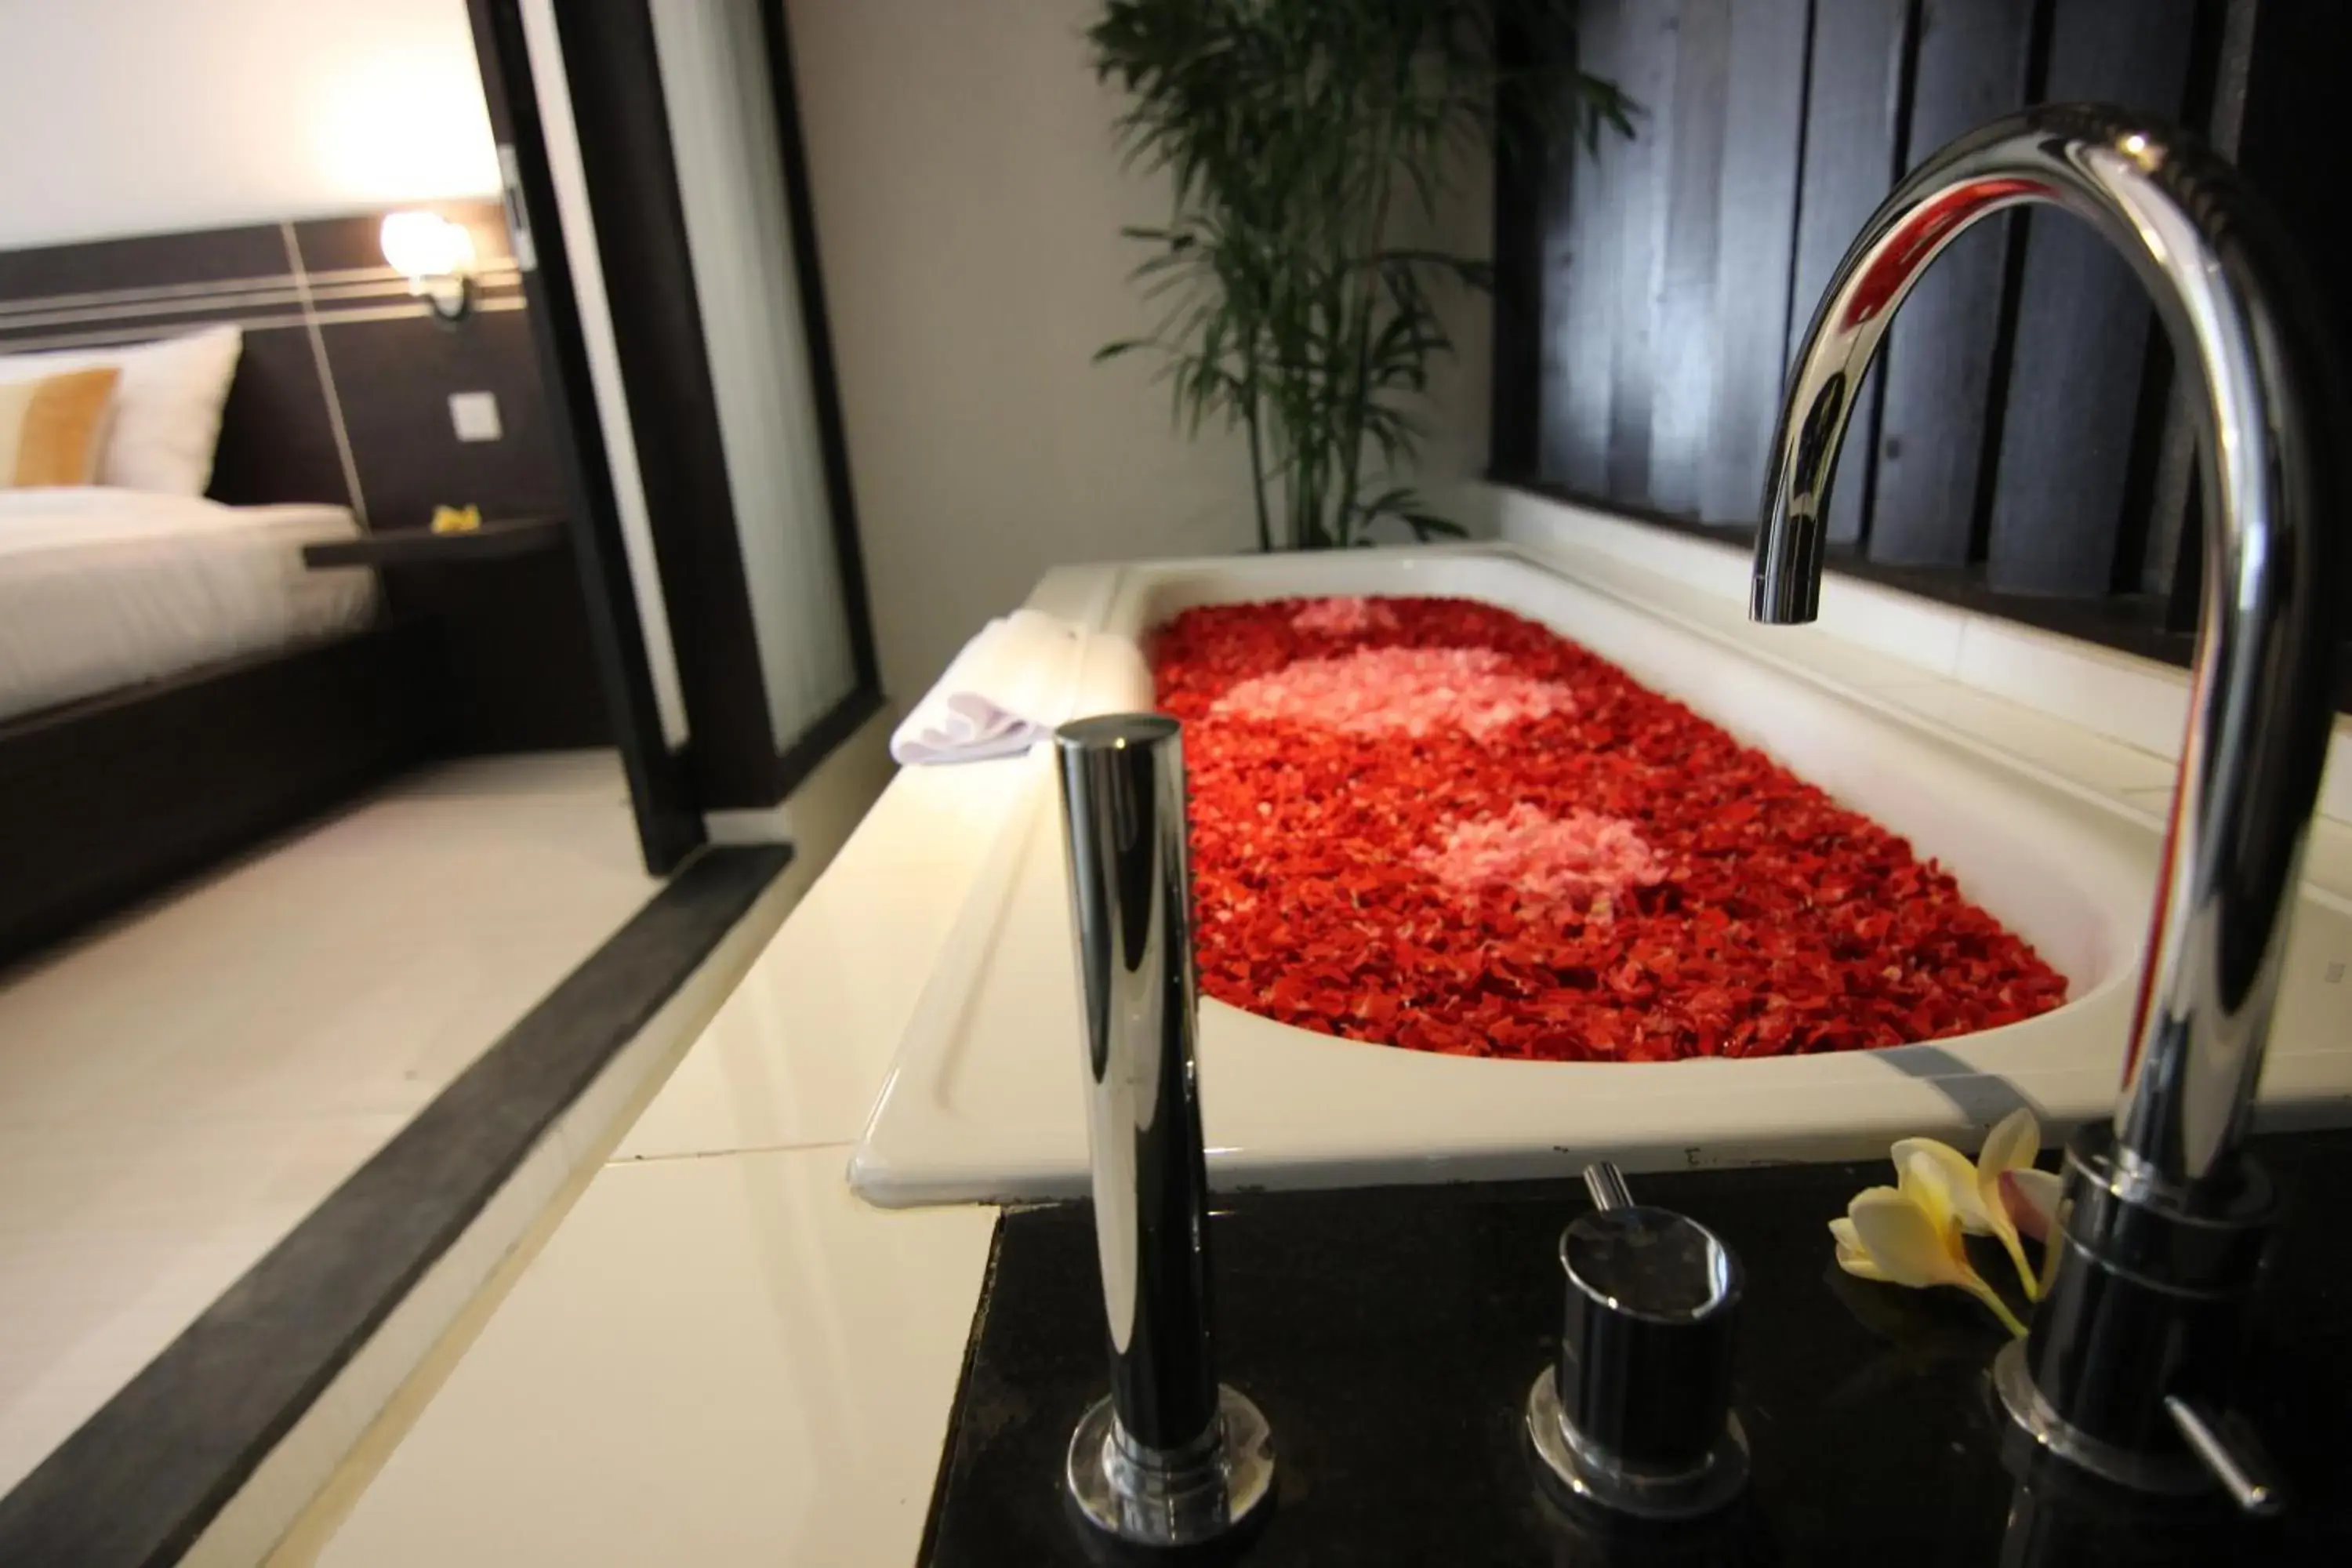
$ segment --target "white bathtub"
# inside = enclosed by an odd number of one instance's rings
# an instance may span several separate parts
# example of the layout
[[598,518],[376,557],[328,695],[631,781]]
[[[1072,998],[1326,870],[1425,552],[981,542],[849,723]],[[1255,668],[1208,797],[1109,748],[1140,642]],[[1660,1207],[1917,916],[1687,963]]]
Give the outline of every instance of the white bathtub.
[[[1905,1133],[1936,1130],[1963,1141],[2021,1101],[2056,1128],[2105,1114],[2114,1100],[2159,838],[2137,815],[2036,774],[1969,741],[1873,705],[1824,676],[1759,656],[1689,620],[1559,574],[1503,545],[1232,559],[1095,569],[1088,596],[1094,624],[1135,639],[1192,605],[1318,594],[1450,595],[1483,599],[1544,623],[1679,700],[1945,862],[1971,897],[2033,943],[2071,982],[2064,1006],[2011,1027],[1888,1050],[1780,1058],[1640,1064],[1549,1063],[1449,1058],[1332,1039],[1204,1000],[1200,1026],[1201,1079],[1212,1181],[1222,1188],[1365,1184],[1558,1173],[1605,1154],[1632,1169],[1869,1155]],[[1087,1185],[1079,1032],[1056,805],[1044,750],[1013,766],[1029,774],[925,988],[850,1170],[857,1191],[883,1205],[1075,1195]],[[2263,1088],[2272,1120],[2334,1121],[2352,1096],[2352,1040],[2339,1016],[2352,922],[2338,901],[2305,897]],[[1103,668],[1086,674],[1103,704],[1147,706],[1149,695]]]

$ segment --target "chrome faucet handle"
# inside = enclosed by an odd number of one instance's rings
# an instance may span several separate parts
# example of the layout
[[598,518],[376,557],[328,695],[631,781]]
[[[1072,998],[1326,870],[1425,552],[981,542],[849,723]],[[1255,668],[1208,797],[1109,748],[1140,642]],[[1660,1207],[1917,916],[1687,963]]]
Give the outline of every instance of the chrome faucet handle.
[[1215,1379],[1208,1296],[1207,1183],[1195,1062],[1196,1001],[1181,726],[1162,714],[1118,714],[1070,721],[1055,733],[1082,1016],[1092,1191],[1108,1335],[1111,1392],[1082,1415],[1066,1456],[1066,1486],[1086,1521],[1119,1540],[1149,1547],[1190,1546],[1218,1538],[1253,1516],[1273,1495],[1274,1455],[1270,1429],[1255,1405]]
[[1622,1173],[1612,1163],[1599,1161],[1582,1173],[1595,1210],[1569,1224],[1559,1243],[1567,1296],[1560,1354],[1530,1388],[1525,1416],[1529,1441],[1546,1473],[1573,1500],[1608,1511],[1652,1519],[1684,1519],[1716,1511],[1739,1495],[1748,1471],[1745,1438],[1729,1409],[1734,1340],[1744,1277],[1735,1253],[1707,1228],[1680,1214],[1633,1203]]
[[2269,1456],[2247,1422],[2232,1414],[2214,1412],[2200,1402],[2175,1394],[2166,1397],[2164,1405],[2190,1450],[2242,1510],[2252,1515],[2270,1516],[2284,1510],[2284,1495]]
[[1633,1206],[1634,1202],[1622,1173],[1612,1162],[1601,1161],[1587,1164],[1581,1175],[1596,1209],[1605,1211]]

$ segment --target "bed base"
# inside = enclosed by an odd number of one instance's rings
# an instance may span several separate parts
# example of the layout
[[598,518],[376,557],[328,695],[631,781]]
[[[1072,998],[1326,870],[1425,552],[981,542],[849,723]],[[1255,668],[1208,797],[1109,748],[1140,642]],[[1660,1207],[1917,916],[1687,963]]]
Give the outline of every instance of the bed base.
[[330,642],[246,658],[0,722],[0,965],[117,912],[291,826],[433,753],[438,740],[433,661],[438,657],[428,622],[391,620]]

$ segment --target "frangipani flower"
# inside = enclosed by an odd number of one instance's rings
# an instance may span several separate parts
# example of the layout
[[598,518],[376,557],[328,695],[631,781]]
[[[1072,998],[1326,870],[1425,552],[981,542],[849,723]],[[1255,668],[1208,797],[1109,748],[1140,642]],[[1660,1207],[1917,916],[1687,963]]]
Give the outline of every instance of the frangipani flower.
[[1926,1150],[1914,1148],[1897,1161],[1899,1186],[1868,1188],[1852,1200],[1846,1217],[1830,1222],[1840,1267],[1860,1278],[1916,1288],[1948,1285],[1962,1289],[1984,1303],[2013,1335],[2023,1337],[2026,1328],[1968,1260],[1959,1205],[1974,1199],[1974,1185],[1956,1186],[1951,1164]]
[[2021,1234],[2038,1241],[2049,1241],[2055,1225],[2063,1184],[2058,1174],[2028,1167],[2000,1172],[1999,1188],[2003,1207]]
[[2027,1167],[2000,1172],[1997,1185],[2003,1208],[2020,1233],[2043,1244],[2042,1264],[2038,1283],[2040,1294],[2047,1294],[2053,1281],[2060,1253],[2057,1237],[2063,1184],[2058,1174]]
[[[1899,1171],[1913,1155],[1923,1155],[1939,1166],[1954,1196],[1954,1205],[1960,1225],[1968,1233],[1995,1237],[2010,1255],[2029,1300],[2040,1300],[2041,1280],[2025,1258],[2017,1220],[2004,1194],[2003,1180],[2010,1177],[2022,1197],[2037,1203],[2042,1195],[2042,1182],[2051,1184],[2044,1214],[2054,1211],[2056,1178],[2032,1168],[2041,1142],[2038,1122],[2031,1110],[2021,1106],[1991,1128],[1975,1163],[1944,1142],[1926,1138],[1900,1139],[1890,1151]],[[2036,1237],[2047,1237],[2046,1222]]]

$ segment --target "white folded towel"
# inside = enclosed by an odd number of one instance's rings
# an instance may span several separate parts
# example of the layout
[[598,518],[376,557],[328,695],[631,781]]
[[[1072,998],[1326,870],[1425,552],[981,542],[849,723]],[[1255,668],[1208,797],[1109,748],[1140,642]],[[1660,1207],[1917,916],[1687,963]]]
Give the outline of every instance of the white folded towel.
[[990,623],[966,644],[944,674],[892,734],[891,753],[900,764],[918,765],[980,761],[1024,752],[1070,717],[1150,705],[1150,679],[1132,645],[1124,639],[1093,632],[1044,613],[1024,608]]

